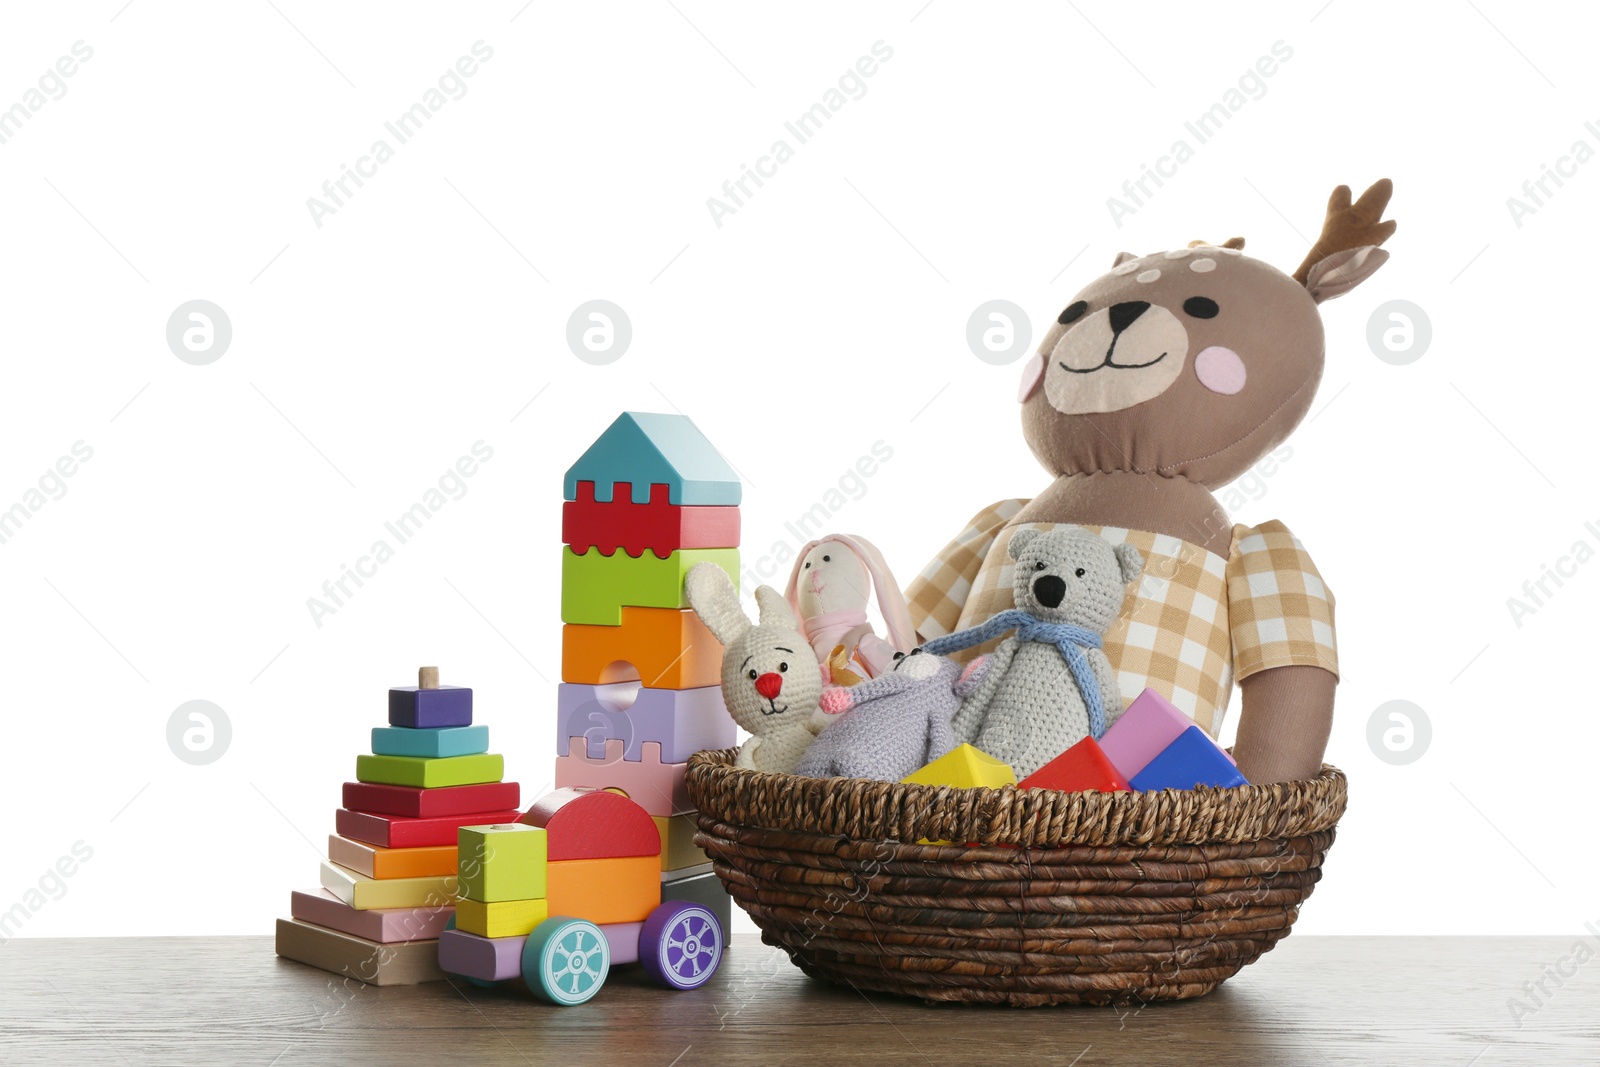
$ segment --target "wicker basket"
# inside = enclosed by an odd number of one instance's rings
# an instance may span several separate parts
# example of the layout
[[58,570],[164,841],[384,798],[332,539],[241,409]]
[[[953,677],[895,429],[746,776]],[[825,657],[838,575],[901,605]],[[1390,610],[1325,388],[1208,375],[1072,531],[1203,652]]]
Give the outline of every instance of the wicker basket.
[[[1207,993],[1284,938],[1316,881],[1346,802],[1346,778],[1327,764],[1315,779],[1267,786],[1140,793],[1064,793],[1046,790],[960,789],[848,779],[816,779],[735,769],[730,750],[697,753],[688,763],[688,793],[699,812],[696,842],[708,852],[724,885],[762,930],[764,942],[783,948],[806,974],[859,988],[945,1001],[1031,1006],[1178,1000]],[[913,843],[921,840],[969,842],[977,847]]]

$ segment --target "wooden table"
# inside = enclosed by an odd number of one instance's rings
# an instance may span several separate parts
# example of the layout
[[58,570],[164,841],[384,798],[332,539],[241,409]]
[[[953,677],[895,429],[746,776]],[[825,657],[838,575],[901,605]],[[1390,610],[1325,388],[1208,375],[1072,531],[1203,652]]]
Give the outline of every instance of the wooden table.
[[[935,1006],[813,982],[756,939],[737,939],[718,976],[705,988],[685,995],[650,988],[634,967],[619,969],[593,1001],[575,1008],[548,1008],[514,987],[488,990],[442,983],[412,987],[368,988],[274,956],[270,938],[13,940],[0,945],[0,1064],[222,1065],[377,1064],[420,1067],[701,1065],[949,1064],[970,1067],[1017,1064],[1100,1065],[1452,1065],[1600,1064],[1600,957],[1580,966],[1536,1002],[1520,988],[1549,968],[1571,971],[1574,938],[1345,938],[1292,937],[1206,998],[1130,1011],[1088,1008],[1019,1010]],[[1507,1001],[1519,995],[1533,1010],[1516,1022]]]

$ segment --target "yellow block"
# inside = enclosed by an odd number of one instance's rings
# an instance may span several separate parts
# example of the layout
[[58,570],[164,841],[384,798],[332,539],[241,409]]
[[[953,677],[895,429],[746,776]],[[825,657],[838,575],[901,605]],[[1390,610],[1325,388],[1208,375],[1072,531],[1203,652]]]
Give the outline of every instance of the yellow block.
[[321,885],[355,910],[427,907],[447,905],[455,901],[457,880],[454,875],[425,877],[377,879],[366,877],[357,872],[330,862],[321,864]]
[[693,837],[698,828],[693,813],[667,817],[653,816],[663,844],[661,856],[661,870],[671,871],[700,865],[710,861],[708,855],[693,842]]
[[1010,766],[968,744],[962,744],[947,754],[902,779],[902,783],[963,788],[996,788],[1016,784],[1016,777]]
[[456,927],[462,931],[488,938],[524,936],[532,932],[534,927],[548,917],[547,901],[542,899],[484,902],[463,898],[456,903]]

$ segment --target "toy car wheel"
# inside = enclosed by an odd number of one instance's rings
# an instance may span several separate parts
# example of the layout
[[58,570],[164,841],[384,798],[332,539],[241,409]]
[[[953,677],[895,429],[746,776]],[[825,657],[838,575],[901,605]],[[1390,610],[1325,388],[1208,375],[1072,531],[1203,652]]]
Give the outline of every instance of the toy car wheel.
[[644,922],[640,934],[639,959],[647,975],[655,983],[668,989],[685,990],[698,988],[711,978],[720,963],[725,947],[724,933],[716,916],[704,906],[690,902],[668,902],[657,907]]
[[542,922],[527,936],[522,955],[522,973],[530,991],[540,998],[554,1004],[566,1006],[584,1003],[598,991],[609,973],[610,959],[609,945],[599,927],[587,920],[564,917],[551,917]]

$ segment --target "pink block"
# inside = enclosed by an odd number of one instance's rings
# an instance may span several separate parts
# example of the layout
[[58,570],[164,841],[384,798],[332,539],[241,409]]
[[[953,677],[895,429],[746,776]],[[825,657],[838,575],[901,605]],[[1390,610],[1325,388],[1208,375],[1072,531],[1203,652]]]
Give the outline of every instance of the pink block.
[[489,939],[452,928],[444,931],[439,935],[439,967],[446,972],[484,981],[501,981],[519,977],[521,973],[522,953],[526,936]]
[[1100,747],[1123,778],[1130,781],[1189,727],[1197,724],[1153,689],[1147,687],[1128,707],[1116,722],[1099,741]]
[[600,928],[608,943],[610,951],[610,962],[612,966],[637,962],[639,958],[639,940],[643,922],[602,924]]
[[438,938],[455,911],[453,906],[366,910],[356,910],[323,889],[292,892],[291,915],[295,919],[381,943],[388,944]]
[[686,790],[686,763],[661,763],[661,743],[645,741],[640,746],[642,757],[638,760],[624,760],[624,742],[617,739],[606,740],[604,759],[589,759],[584,737],[569,739],[569,753],[556,759],[555,784],[557,788],[573,788],[618,789],[652,816],[666,817],[693,812]]

